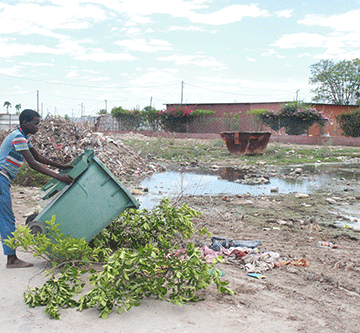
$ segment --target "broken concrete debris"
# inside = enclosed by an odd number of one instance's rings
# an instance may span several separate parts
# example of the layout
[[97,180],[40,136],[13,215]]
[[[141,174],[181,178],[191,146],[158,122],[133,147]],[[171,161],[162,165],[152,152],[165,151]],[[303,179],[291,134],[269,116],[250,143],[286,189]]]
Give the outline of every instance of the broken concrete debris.
[[[94,149],[95,154],[114,175],[122,181],[131,181],[131,178],[137,178],[159,171],[163,171],[163,167],[154,163],[148,163],[129,147],[122,143],[121,140],[116,140],[110,136],[93,132],[90,127],[80,126],[74,123],[58,118],[48,118],[41,121],[39,132],[31,137],[31,141],[34,146],[40,153],[49,158],[62,163],[69,163],[88,148]],[[0,143],[13,129],[0,132]]]

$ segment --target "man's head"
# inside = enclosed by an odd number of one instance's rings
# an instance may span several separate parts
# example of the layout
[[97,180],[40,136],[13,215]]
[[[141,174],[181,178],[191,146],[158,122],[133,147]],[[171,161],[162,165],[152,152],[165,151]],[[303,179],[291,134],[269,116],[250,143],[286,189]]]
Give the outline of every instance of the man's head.
[[38,125],[40,122],[40,117],[39,113],[33,110],[29,109],[24,109],[21,113],[19,117],[20,126],[25,133],[26,134],[35,134],[38,130]]

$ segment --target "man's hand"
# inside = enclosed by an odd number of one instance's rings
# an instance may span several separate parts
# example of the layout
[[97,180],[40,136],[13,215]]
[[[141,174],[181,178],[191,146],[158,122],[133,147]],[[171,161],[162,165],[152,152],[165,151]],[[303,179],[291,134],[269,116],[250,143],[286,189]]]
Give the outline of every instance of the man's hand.
[[57,179],[62,182],[64,182],[68,185],[69,185],[74,182],[74,178],[67,174],[62,175],[58,174],[56,178]]

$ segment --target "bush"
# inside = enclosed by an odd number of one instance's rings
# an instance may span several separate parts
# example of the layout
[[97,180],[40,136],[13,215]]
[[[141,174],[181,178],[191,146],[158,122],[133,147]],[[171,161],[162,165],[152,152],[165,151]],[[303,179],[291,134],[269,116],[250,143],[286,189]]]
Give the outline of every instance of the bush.
[[272,130],[277,131],[281,128],[285,128],[286,134],[291,135],[298,135],[305,134],[312,125],[316,123],[323,127],[329,119],[322,114],[322,111],[318,111],[314,108],[312,108],[308,105],[302,102],[296,102],[287,103],[277,112],[270,110],[265,110],[264,112],[254,113],[252,114],[256,117],[258,117],[263,124],[271,128]]
[[[40,287],[30,288],[24,295],[25,303],[31,307],[46,306],[45,312],[52,318],[60,319],[59,309],[71,307],[80,311],[89,308],[98,308],[100,317],[106,319],[116,306],[119,314],[128,310],[133,306],[138,306],[142,298],[153,296],[160,300],[166,297],[169,302],[180,305],[187,302],[200,300],[198,292],[214,282],[219,292],[233,294],[232,290],[225,286],[229,283],[220,281],[220,272],[214,265],[222,259],[213,259],[213,264],[208,264],[197,247],[191,242],[184,242],[198,232],[200,236],[209,235],[206,229],[196,229],[192,222],[193,218],[199,216],[200,212],[196,211],[185,204],[179,208],[172,206],[169,199],[164,199],[152,212],[145,210],[130,210],[125,212],[89,243],[82,239],[75,239],[62,233],[54,217],[47,223],[48,234],[32,235],[28,227],[21,226],[13,233],[14,237],[4,241],[11,248],[22,247],[27,251],[32,252],[35,257],[41,257],[52,262],[52,269],[46,272],[49,279]],[[86,284],[85,278],[91,291],[79,295]],[[91,264],[97,264],[97,271]]]
[[201,110],[195,109],[195,106],[189,106],[177,105],[164,110],[158,112],[160,117],[161,127],[166,131],[171,132],[175,132],[184,133],[188,131],[188,125],[196,119],[202,117],[214,114],[215,112],[211,110]]
[[111,115],[118,121],[119,125],[119,130],[136,130],[140,128],[143,123],[143,119],[139,110],[127,110],[123,109],[120,105],[120,107],[114,107],[111,111]]
[[336,120],[337,120],[345,136],[356,137],[360,137],[360,108],[352,112],[341,114],[336,116]]

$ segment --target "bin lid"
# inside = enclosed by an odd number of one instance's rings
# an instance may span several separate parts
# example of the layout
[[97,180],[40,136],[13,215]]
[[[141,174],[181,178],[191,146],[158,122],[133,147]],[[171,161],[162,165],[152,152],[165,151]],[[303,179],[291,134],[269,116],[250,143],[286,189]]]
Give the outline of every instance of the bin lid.
[[[60,171],[59,174],[68,174],[73,177],[75,181],[86,171],[89,166],[90,162],[94,155],[94,149],[86,149],[83,153],[70,163],[73,167]],[[40,193],[44,196],[41,198],[45,200],[50,198],[63,189],[67,184],[53,178],[52,180],[51,180],[40,189]]]

